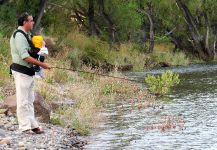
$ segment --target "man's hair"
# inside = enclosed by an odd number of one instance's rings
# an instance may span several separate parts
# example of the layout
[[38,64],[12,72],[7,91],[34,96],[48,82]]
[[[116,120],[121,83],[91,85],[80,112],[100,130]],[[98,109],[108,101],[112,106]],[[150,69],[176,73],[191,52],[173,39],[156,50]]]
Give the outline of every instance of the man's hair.
[[23,26],[23,22],[26,21],[28,21],[28,17],[31,16],[29,13],[25,12],[21,14],[18,19],[18,26]]

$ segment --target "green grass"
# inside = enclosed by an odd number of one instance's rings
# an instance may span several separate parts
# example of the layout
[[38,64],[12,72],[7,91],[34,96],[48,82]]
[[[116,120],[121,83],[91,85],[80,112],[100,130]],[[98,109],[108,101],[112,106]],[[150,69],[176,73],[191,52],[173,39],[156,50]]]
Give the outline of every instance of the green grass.
[[112,47],[110,47],[108,43],[99,39],[95,37],[89,37],[86,35],[76,31],[68,34],[65,39],[61,44],[61,48],[65,50],[63,56],[67,59],[69,59],[73,68],[78,68],[82,66],[84,61],[85,65],[91,66],[95,66],[99,67],[103,65],[110,64],[111,64],[115,66],[130,65],[129,64],[133,65],[133,70],[143,70],[147,57],[148,56],[143,53],[141,53],[141,51],[138,45],[133,43],[123,43],[119,45],[117,45],[117,44]]
[[[134,83],[128,82],[124,80],[120,80],[103,77],[97,76],[92,77],[85,75],[87,74],[72,73],[74,80],[70,80],[65,83],[60,83],[67,91],[64,95],[66,98],[75,100],[75,105],[68,107],[60,108],[52,114],[51,119],[51,123],[54,124],[66,127],[70,127],[75,129],[81,135],[88,135],[92,129],[96,128],[99,123],[104,119],[100,114],[100,112],[103,108],[104,104],[105,104],[111,101],[122,99],[126,99],[126,100],[131,98],[140,99],[141,103],[145,103],[149,107],[153,101],[153,97],[149,99],[149,94],[146,90],[142,90],[140,86]],[[45,91],[45,97],[48,93],[46,91],[51,91],[50,86],[57,84],[55,80],[53,84],[44,82],[47,86],[42,87],[43,91]],[[114,71],[110,74],[115,76],[124,77],[122,74]],[[52,89],[58,96],[58,89],[54,90]],[[91,72],[95,71],[87,68],[85,69]],[[51,74],[53,73],[48,71],[47,73]],[[61,94],[59,98],[62,98]]]
[[162,63],[162,62],[167,64],[171,66],[186,66],[190,64],[190,61],[188,57],[182,52],[175,52],[175,53],[168,51],[169,52],[153,53],[151,57],[152,57],[151,59],[158,63]]
[[10,49],[9,44],[9,39],[2,36],[4,35],[0,32],[0,80],[1,78],[0,82],[0,86],[2,86],[8,82],[10,76],[9,75],[9,67],[11,63]]

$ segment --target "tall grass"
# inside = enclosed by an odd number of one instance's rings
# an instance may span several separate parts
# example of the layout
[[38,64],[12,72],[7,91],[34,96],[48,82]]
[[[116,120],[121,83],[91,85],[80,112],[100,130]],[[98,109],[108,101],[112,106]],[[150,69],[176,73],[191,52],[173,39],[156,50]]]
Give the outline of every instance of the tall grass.
[[189,58],[182,52],[175,52],[175,53],[168,51],[169,52],[157,53],[153,53],[152,58],[155,62],[160,63],[166,63],[171,66],[187,66],[190,62]]
[[133,69],[134,71],[143,70],[145,66],[145,63],[148,57],[149,56],[145,54],[141,52],[140,52],[139,48],[136,44],[130,43],[123,43],[116,47],[117,49],[118,50],[109,51],[109,56],[110,56],[108,61],[117,65],[117,66],[120,65],[132,64],[133,65]]
[[[65,96],[69,98],[75,100],[75,105],[72,107],[65,108],[64,111],[58,111],[51,117],[54,124],[61,124],[59,125],[75,128],[81,135],[85,135],[89,134],[91,129],[95,128],[103,119],[99,112],[103,109],[104,104],[108,103],[109,101],[120,100],[125,100],[127,101],[131,99],[137,99],[141,103],[145,103],[142,105],[150,106],[153,101],[154,97],[148,96],[150,95],[147,91],[142,89],[139,85],[123,80],[119,80],[106,77],[101,77],[96,75],[94,76],[89,76],[86,74],[72,73],[74,80],[71,80],[64,84],[64,88],[69,90],[68,91]],[[120,73],[114,71],[111,75],[125,77]],[[85,70],[91,71],[90,68],[85,68]],[[98,70],[91,70],[94,71],[100,71]],[[134,105],[140,105],[139,103]]]
[[108,43],[99,39],[95,37],[87,37],[86,35],[76,31],[68,34],[68,35],[62,44],[63,49],[66,49],[65,53],[67,53],[67,59],[71,59],[71,63],[73,68],[81,67],[83,64],[81,63],[86,63],[86,65],[97,66],[99,67],[103,65],[110,64],[114,66],[119,66],[132,64],[134,70],[143,70],[147,57],[148,56],[142,53],[141,53],[137,44],[129,43],[123,43],[119,45],[118,44],[113,46],[114,47],[110,47]]
[[2,36],[0,32],[0,78],[1,78],[0,82],[0,86],[1,86],[6,83],[8,82],[9,76],[9,66],[11,62],[10,55],[9,41],[8,39],[3,37],[3,34]]

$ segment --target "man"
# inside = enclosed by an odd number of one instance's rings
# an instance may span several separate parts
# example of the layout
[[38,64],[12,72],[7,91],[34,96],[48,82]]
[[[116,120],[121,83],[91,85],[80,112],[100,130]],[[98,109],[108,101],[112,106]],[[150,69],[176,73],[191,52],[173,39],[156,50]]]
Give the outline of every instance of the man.
[[[17,116],[19,125],[19,129],[23,132],[30,134],[38,134],[45,133],[39,127],[39,126],[35,118],[34,112],[34,108],[33,104],[34,100],[34,93],[33,89],[34,85],[34,73],[33,64],[36,65],[40,66],[45,69],[50,69],[51,67],[46,63],[41,62],[31,56],[29,52],[31,49],[30,45],[27,39],[28,36],[31,41],[30,32],[33,28],[34,23],[33,18],[32,16],[27,13],[24,13],[19,17],[18,22],[18,26],[19,24],[18,30],[22,30],[23,32],[24,33],[18,32],[17,33],[12,35],[10,41],[10,46],[11,50],[12,60],[13,63],[11,67],[13,76],[14,76],[16,88],[17,108]],[[23,34],[25,33],[26,35]]]

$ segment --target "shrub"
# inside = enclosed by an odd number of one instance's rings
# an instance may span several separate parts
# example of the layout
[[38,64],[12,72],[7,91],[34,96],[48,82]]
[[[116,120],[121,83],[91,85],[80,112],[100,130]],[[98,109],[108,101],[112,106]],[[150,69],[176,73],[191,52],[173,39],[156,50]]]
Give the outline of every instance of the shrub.
[[60,117],[60,115],[59,114],[53,113],[50,117],[50,123],[54,125],[60,125],[61,127],[62,123]]
[[167,71],[165,72],[161,75],[156,76],[150,75],[149,75],[145,78],[145,82],[148,84],[149,88],[150,91],[158,95],[162,95],[166,94],[170,91],[171,87],[175,86],[175,85],[179,84],[180,81],[179,76],[179,75],[170,71]]

